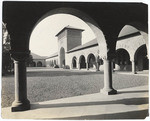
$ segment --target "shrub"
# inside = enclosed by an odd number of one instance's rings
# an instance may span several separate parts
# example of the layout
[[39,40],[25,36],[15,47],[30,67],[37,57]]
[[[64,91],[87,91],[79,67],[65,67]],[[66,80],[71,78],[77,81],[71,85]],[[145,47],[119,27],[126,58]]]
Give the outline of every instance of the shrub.
[[58,65],[54,65],[54,68],[59,68],[59,66]]

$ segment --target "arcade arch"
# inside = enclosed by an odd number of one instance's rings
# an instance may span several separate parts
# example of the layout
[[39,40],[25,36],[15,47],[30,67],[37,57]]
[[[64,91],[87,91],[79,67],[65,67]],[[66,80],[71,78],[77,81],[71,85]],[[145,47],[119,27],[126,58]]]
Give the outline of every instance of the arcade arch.
[[86,67],[86,60],[84,55],[81,55],[79,59],[79,65],[80,65],[79,69],[87,68]]
[[33,67],[36,67],[36,62],[31,63],[33,64]]
[[42,67],[42,62],[40,61],[37,62],[37,67]]
[[127,50],[121,48],[116,51],[115,66],[115,70],[116,70],[119,71],[117,70],[122,71],[131,71],[131,67],[130,56]]
[[136,70],[139,71],[148,70],[149,65],[149,61],[147,56],[147,52],[146,45],[143,45],[139,47],[135,53],[134,57],[135,59],[136,64],[135,62],[136,65]]
[[[121,36],[125,37],[124,34],[124,33],[128,31],[128,34],[131,36],[138,36],[138,38],[134,38],[133,40],[133,37],[131,41],[130,38],[127,42],[125,38],[124,42],[120,40],[120,41],[121,42],[117,41],[116,49],[124,47],[123,48],[129,51],[130,59],[130,60],[132,64],[132,69],[131,69],[133,74],[136,74],[137,73],[136,70],[137,72],[136,68],[137,70],[136,65],[137,63],[135,59],[135,54],[139,47],[145,45],[146,43],[146,46],[147,50],[146,48],[147,53],[148,53],[148,36],[147,32],[148,33],[147,29],[148,29],[146,24],[142,24],[141,22],[131,22],[123,26],[119,34],[119,36],[123,35]],[[147,58],[148,57],[150,56],[147,54]]]
[[72,68],[77,68],[77,58],[74,56],[72,59]]
[[96,58],[94,54],[90,53],[87,58],[87,62],[88,66],[87,68],[90,68],[88,69],[93,68],[95,67],[96,69]]

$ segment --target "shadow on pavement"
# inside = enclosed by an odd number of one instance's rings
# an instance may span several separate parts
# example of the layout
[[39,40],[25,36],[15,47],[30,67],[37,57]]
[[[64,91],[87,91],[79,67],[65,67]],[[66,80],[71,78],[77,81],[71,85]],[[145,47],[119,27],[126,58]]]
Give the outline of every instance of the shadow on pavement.
[[121,91],[119,92],[118,90],[117,94],[130,93],[141,93],[148,92],[148,90],[138,90],[136,91]]
[[111,120],[116,119],[145,119],[148,115],[148,110],[142,110],[140,111],[135,111],[123,112],[119,113],[107,114],[93,115],[89,115],[77,117],[62,118],[50,119],[53,120],[61,120],[59,119],[68,120],[86,120],[84,119],[88,120],[92,120],[105,119],[113,119]]
[[130,98],[118,100],[108,101],[101,101],[95,102],[97,101],[93,102],[81,102],[77,103],[79,102],[75,103],[67,103],[51,104],[32,104],[31,106],[31,110],[37,109],[40,108],[55,108],[64,107],[68,107],[83,106],[87,106],[98,105],[102,105],[117,104],[132,105],[137,105],[148,104],[148,98],[146,97],[142,97],[144,98]]

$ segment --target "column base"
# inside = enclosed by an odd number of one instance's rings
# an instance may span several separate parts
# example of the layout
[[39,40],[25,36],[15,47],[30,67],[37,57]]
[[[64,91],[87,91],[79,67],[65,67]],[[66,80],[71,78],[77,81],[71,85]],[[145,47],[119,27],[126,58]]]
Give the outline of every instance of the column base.
[[11,110],[12,112],[23,111],[31,109],[30,108],[30,104],[29,100],[25,100],[27,101],[15,101],[12,103]]
[[96,69],[96,72],[101,71],[98,69]]
[[117,90],[113,89],[104,89],[104,88],[100,90],[100,93],[107,95],[112,95],[117,94]]
[[133,74],[137,74],[137,72],[132,72]]

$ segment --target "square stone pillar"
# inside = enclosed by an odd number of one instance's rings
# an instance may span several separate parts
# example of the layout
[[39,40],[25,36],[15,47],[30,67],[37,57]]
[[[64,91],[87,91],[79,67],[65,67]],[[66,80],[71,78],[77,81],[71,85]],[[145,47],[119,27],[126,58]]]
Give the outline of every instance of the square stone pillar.
[[89,70],[89,63],[87,61],[86,65],[86,69]]
[[132,64],[132,72],[133,74],[137,74],[136,69],[135,61],[133,60],[131,60]]
[[27,98],[27,89],[26,74],[26,60],[29,56],[30,51],[26,52],[14,52],[10,51],[11,55],[12,59],[13,57],[14,63],[14,70],[15,76],[14,74],[15,78],[14,76],[15,82],[15,100],[12,104],[11,110],[13,111],[11,112],[22,111],[29,110],[30,108],[30,103],[28,99]]
[[73,69],[73,63],[71,63],[71,69]]
[[117,92],[114,88],[113,90],[112,79],[112,64],[111,60],[105,58],[104,60],[103,58],[104,64],[104,87],[101,91],[100,89],[100,92],[107,95],[117,94]]
[[80,70],[81,69],[80,64],[79,62],[78,64],[78,69]]
[[96,71],[100,71],[99,68],[99,64],[100,63],[96,62]]

